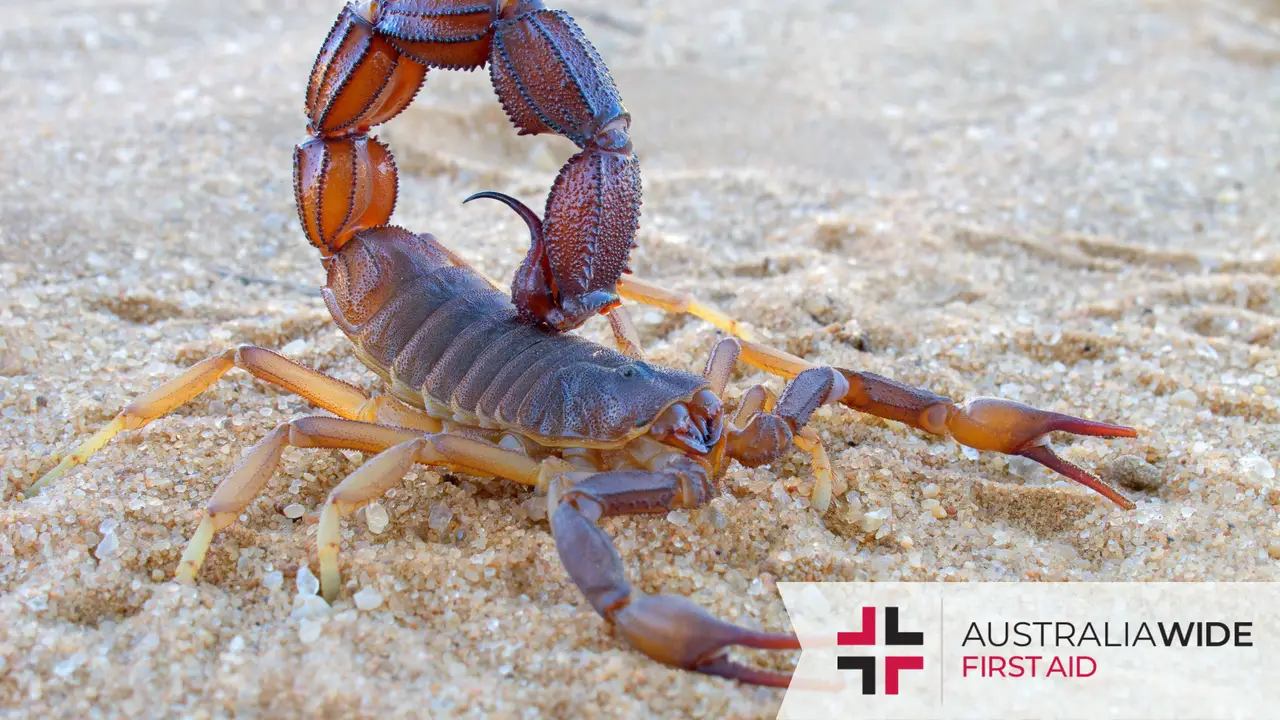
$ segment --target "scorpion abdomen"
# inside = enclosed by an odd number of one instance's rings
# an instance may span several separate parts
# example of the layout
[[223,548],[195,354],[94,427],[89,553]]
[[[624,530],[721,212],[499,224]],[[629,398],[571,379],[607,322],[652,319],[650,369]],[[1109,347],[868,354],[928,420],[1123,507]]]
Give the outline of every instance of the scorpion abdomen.
[[429,411],[446,413],[463,422],[510,429],[554,445],[559,440],[609,445],[639,434],[670,404],[690,398],[707,383],[699,376],[634,360],[588,340],[520,321],[508,297],[470,268],[460,264],[428,235],[418,236],[397,227],[378,227],[358,233],[327,260],[328,281],[323,293],[332,315],[357,348],[359,358],[389,383],[395,396]]

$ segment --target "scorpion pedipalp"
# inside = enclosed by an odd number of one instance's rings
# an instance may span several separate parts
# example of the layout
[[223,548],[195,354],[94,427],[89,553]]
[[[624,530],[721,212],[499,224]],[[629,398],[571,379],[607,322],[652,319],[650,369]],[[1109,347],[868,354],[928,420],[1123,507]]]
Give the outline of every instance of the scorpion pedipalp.
[[664,513],[675,508],[697,507],[708,499],[710,485],[704,468],[688,459],[672,461],[661,472],[619,471],[598,473],[568,488],[554,487],[548,496],[552,530],[563,566],[591,604],[632,646],[661,663],[690,670],[762,685],[788,687],[792,674],[756,669],[731,661],[724,653],[731,645],[770,650],[800,649],[799,639],[789,633],[772,633],[744,628],[716,618],[687,597],[666,594],[650,595],[633,588],[625,577],[623,566],[611,539],[597,524],[600,518],[614,515]]

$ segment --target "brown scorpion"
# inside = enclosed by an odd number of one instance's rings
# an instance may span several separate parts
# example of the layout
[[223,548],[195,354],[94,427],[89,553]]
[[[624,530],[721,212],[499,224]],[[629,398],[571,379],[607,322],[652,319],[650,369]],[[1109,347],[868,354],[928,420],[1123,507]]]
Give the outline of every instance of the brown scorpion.
[[[602,517],[696,507],[709,500],[728,462],[765,465],[797,447],[811,454],[815,478],[810,505],[823,513],[831,500],[832,470],[817,434],[805,426],[818,406],[835,403],[947,437],[969,447],[1027,457],[1097,491],[1126,509],[1134,505],[1098,478],[1054,454],[1045,439],[1053,431],[1105,437],[1136,437],[1133,429],[1035,409],[1012,401],[979,397],[964,404],[866,372],[819,366],[757,343],[733,320],[688,297],[624,275],[638,224],[641,186],[638,163],[629,137],[630,119],[602,59],[569,15],[532,0],[377,0],[345,7],[314,63],[304,105],[312,138],[295,150],[295,192],[301,224],[328,272],[322,295],[333,318],[354,344],[359,359],[385,381],[390,393],[374,396],[260,347],[242,346],[217,354],[127,405],[113,420],[66,456],[27,491],[30,495],[88,457],[120,431],[138,429],[192,399],[234,366],[299,395],[336,416],[309,416],[277,426],[221,481],[179,563],[177,580],[193,581],[216,532],[232,524],[275,472],[283,447],[344,448],[373,455],[330,493],[320,515],[317,539],[322,594],[331,601],[339,594],[340,518],[395,486],[415,463],[507,479],[547,491],[551,530],[565,570],[597,612],[636,648],[662,663],[751,683],[786,686],[791,674],[746,667],[727,658],[729,645],[781,650],[800,647],[793,634],[753,631],[718,620],[683,596],[645,594],[630,585],[612,541],[597,524]],[[423,84],[428,68],[474,69],[487,64],[499,100],[521,134],[559,133],[582,148],[562,169],[550,193],[543,219],[512,198],[491,191],[471,196],[498,199],[517,211],[532,231],[532,245],[507,294],[432,237],[388,225],[397,196],[396,168],[389,150],[367,132],[405,109]],[[701,375],[645,362],[619,296],[706,319],[732,335],[717,343]],[[731,416],[719,399],[738,361],[789,379],[778,398],[762,385],[751,388]],[[608,314],[622,353],[565,333],[598,314]]]

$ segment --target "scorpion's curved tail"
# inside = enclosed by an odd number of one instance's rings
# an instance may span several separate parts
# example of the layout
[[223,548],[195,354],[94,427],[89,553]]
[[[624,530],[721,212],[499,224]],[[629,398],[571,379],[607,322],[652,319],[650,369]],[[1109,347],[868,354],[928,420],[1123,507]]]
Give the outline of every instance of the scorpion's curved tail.
[[407,108],[423,84],[428,68],[473,70],[487,64],[498,99],[520,134],[557,133],[570,139],[583,150],[564,165],[549,195],[538,241],[534,242],[513,286],[513,300],[524,319],[566,330],[618,305],[617,282],[626,268],[638,224],[641,189],[639,167],[629,136],[630,120],[611,77],[599,55],[567,12],[545,9],[539,0],[369,0],[345,6],[322,46],[311,73],[305,105],[311,139],[295,148],[294,186],[300,222],[309,240],[329,258],[360,232],[388,224],[397,201],[397,170],[390,150],[367,132]]

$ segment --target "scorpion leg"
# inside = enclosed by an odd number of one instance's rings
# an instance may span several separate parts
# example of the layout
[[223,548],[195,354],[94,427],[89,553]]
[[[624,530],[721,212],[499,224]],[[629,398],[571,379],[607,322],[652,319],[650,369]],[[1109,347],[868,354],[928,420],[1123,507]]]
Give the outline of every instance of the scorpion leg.
[[[962,403],[872,373],[835,368],[844,378],[849,387],[840,403],[861,412],[896,421],[938,435],[952,438],[962,445],[976,449],[1026,457],[1100,494],[1125,509],[1134,509],[1133,503],[1092,473],[1058,456],[1048,444],[1047,437],[1053,432],[1108,438],[1137,438],[1137,431],[1130,427],[1095,421],[1039,409],[1019,402],[989,397],[974,398]],[[753,342],[742,341],[741,360],[750,366],[787,378],[795,378],[807,371],[819,367],[789,353]]]
[[356,387],[308,368],[268,349],[246,345],[221,352],[196,364],[183,373],[131,402],[109,423],[79,445],[53,468],[27,489],[26,496],[31,497],[71,468],[85,461],[121,431],[138,429],[191,400],[209,387],[233,367],[244,369],[260,379],[283,388],[306,399],[316,406],[347,418],[375,419],[377,411],[411,427],[420,427],[431,419],[402,405],[386,409],[386,401],[371,400]]
[[665,594],[648,595],[632,587],[625,577],[623,565],[610,538],[597,524],[599,519],[610,515],[665,512],[676,507],[691,508],[705,502],[710,488],[706,473],[696,462],[680,457],[659,471],[614,471],[599,473],[569,487],[562,479],[553,480],[548,499],[553,536],[564,568],[596,611],[633,646],[654,660],[676,667],[756,684],[787,687],[792,674],[757,669],[735,663],[726,656],[726,649],[732,645],[764,649],[799,649],[800,645],[794,634],[754,631],[719,620],[685,597]]
[[624,355],[637,360],[642,360],[644,356],[637,330],[627,310],[622,305],[612,309],[608,314],[609,321],[614,335],[616,345]]
[[690,314],[703,320],[723,331],[744,340],[754,340],[756,336],[739,321],[700,301],[691,295],[663,288],[656,284],[633,276],[620,278],[617,287],[618,294],[625,298],[670,312]]
[[339,525],[340,518],[383,494],[400,480],[414,464],[447,467],[470,474],[500,477],[527,485],[546,485],[549,473],[570,471],[572,467],[557,458],[550,458],[540,462],[520,453],[462,436],[440,433],[410,439],[389,448],[370,459],[331,491],[321,512],[316,538],[319,558],[321,591],[327,601],[332,602],[338,595],[341,585],[338,555],[341,539]]
[[245,507],[258,495],[277,468],[284,447],[345,449],[377,454],[332,491],[321,514],[317,538],[323,591],[330,601],[338,592],[338,517],[374,499],[402,477],[414,462],[446,467],[465,473],[497,476],[528,485],[546,484],[544,470],[567,470],[570,466],[552,461],[539,462],[522,454],[469,438],[437,433],[423,435],[420,431],[338,418],[311,416],[281,424],[256,444],[222,481],[207,504],[202,521],[186,547],[175,576],[179,582],[192,582],[203,562],[215,533],[234,523]]
[[419,432],[356,421],[318,416],[310,416],[284,423],[278,426],[251,448],[232,471],[219,484],[206,506],[202,520],[183,553],[175,578],[181,582],[191,582],[202,564],[215,533],[235,522],[241,512],[257,495],[276,470],[282,450],[287,446],[303,448],[337,448],[376,453],[401,442],[419,437]]

